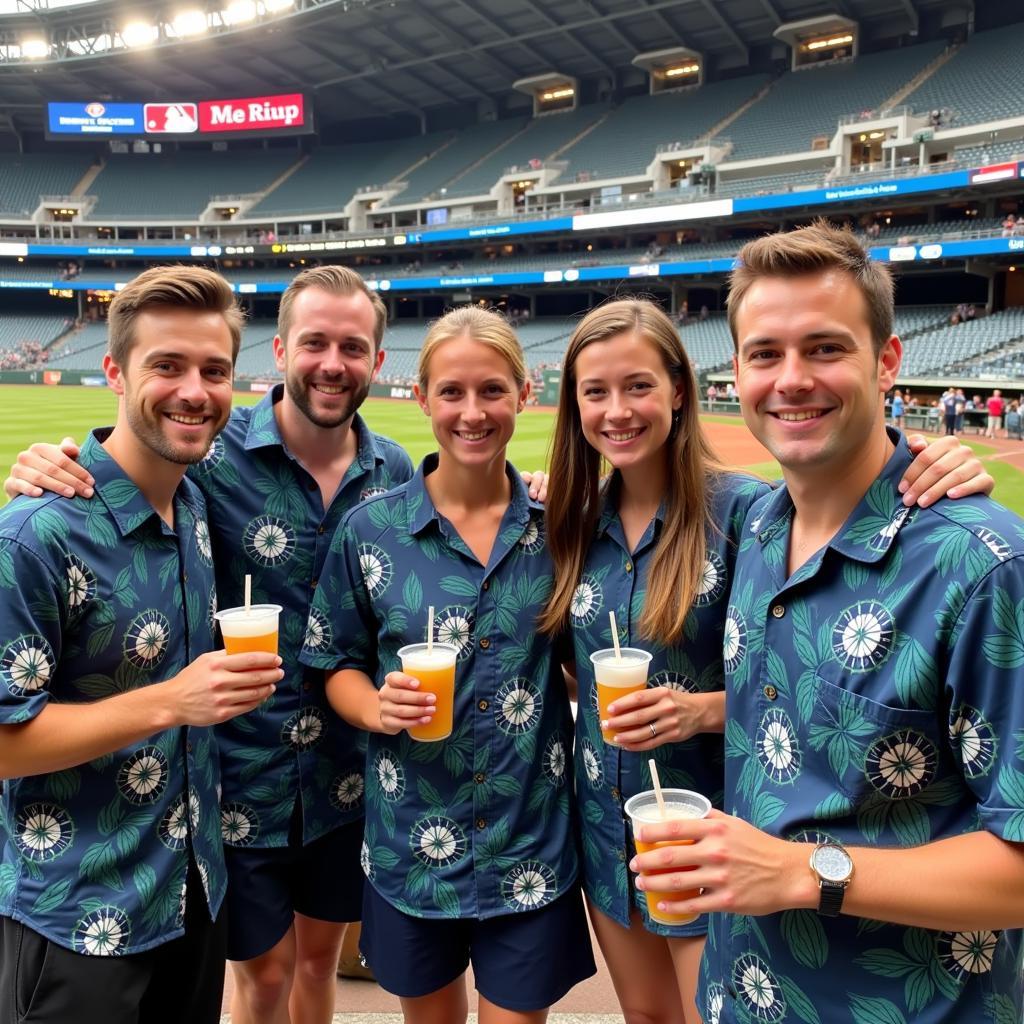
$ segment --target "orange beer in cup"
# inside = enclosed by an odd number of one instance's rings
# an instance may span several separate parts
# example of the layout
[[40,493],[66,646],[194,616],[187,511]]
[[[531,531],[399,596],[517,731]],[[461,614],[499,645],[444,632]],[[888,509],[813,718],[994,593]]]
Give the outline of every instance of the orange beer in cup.
[[256,651],[278,654],[278,645],[279,617],[282,607],[275,604],[258,604],[250,606],[247,610],[244,606],[219,611],[214,615],[220,626],[225,648],[228,654],[246,653]]
[[[635,648],[621,648],[618,653],[612,648],[594,652],[590,655],[594,670],[599,709],[599,721],[609,720],[608,706],[617,699],[646,688],[649,664],[653,655]],[[602,729],[602,735],[606,743],[614,743],[614,734],[613,730]]]
[[453,730],[455,672],[458,650],[454,645],[443,643],[433,643],[429,648],[425,642],[403,646],[398,652],[404,673],[419,680],[421,692],[433,693],[436,698],[434,713],[429,723],[408,728],[409,735],[418,741],[435,742],[447,738]]
[[[711,808],[710,801],[702,795],[688,790],[665,788],[661,790],[667,809],[663,817],[654,791],[645,791],[630,798],[625,802],[624,810],[632,825],[635,847],[638,854],[647,853],[666,846],[693,845],[691,840],[676,840],[653,843],[642,842],[636,836],[642,826],[678,819],[700,819],[706,817]],[[658,910],[658,902],[674,902],[694,898],[699,894],[697,890],[658,892],[644,890],[648,914],[653,921],[667,925],[683,925],[695,921],[699,915],[691,914],[676,914]],[[644,878],[654,874],[663,874],[692,869],[666,868],[643,873]]]

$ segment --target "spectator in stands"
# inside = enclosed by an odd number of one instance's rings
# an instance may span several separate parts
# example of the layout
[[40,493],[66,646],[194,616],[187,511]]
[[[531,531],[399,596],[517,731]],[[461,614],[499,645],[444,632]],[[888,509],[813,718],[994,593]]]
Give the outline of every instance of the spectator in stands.
[[904,430],[904,398],[900,389],[896,389],[893,396],[891,408],[892,421],[896,429]]
[[999,435],[1002,425],[1002,418],[1004,411],[1004,405],[1000,389],[995,389],[986,404],[987,412],[987,424],[984,436],[994,439]]
[[1016,215],[1010,212],[1003,221],[1001,233],[1002,237],[1009,237],[1016,233]]
[[706,394],[709,404],[717,400],[718,396],[718,389],[713,382],[708,385]]
[[955,436],[956,430],[956,406],[957,402],[955,389],[951,388],[947,388],[940,398],[945,431],[945,435],[950,436]]
[[80,456],[99,494],[92,502],[47,496],[13,501],[0,512],[0,534],[5,570],[0,576],[0,642],[4,653],[0,697],[0,880],[0,927],[0,1018],[12,1021],[196,1022],[214,1024],[220,1019],[224,966],[226,873],[221,838],[217,752],[210,726],[263,705],[283,675],[274,653],[227,654],[214,648],[213,625],[204,611],[215,592],[202,497],[184,473],[203,458],[230,413],[232,373],[243,321],[227,282],[199,266],[149,269],[120,291],[110,306],[110,349],[103,362],[107,383],[119,400],[114,429],[88,435]]
[[977,310],[973,302],[966,305],[964,313],[964,321],[969,322],[975,319],[977,315]]
[[699,318],[702,323],[707,320],[709,316],[710,312],[708,307],[706,304],[702,304],[699,313]]
[[955,395],[955,432],[958,434],[962,433],[964,424],[964,417],[966,405],[966,400],[964,392],[962,388],[957,388]]
[[1013,439],[1022,440],[1022,419],[1019,402],[1015,400],[1010,403],[1006,416],[1006,436]]

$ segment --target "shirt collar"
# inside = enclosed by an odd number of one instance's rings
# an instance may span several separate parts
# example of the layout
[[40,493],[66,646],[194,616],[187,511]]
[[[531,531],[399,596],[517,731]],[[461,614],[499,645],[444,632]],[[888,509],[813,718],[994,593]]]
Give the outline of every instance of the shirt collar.
[[[109,434],[108,430],[90,432],[83,445],[79,457],[80,464],[89,470],[95,482],[96,494],[116,524],[122,536],[129,536],[152,518],[156,517],[162,530],[165,526],[152,505],[117,462],[102,446],[102,437]],[[195,517],[202,518],[203,512],[190,482],[183,478],[175,493],[175,502],[184,502]]]
[[[425,530],[430,523],[439,520],[439,515],[425,486],[425,478],[438,467],[438,453],[432,453],[425,457],[413,476],[406,485],[406,497],[409,533],[417,534]],[[514,521],[525,524],[529,521],[531,514],[543,514],[543,505],[530,499],[527,488],[520,475],[510,463],[506,462],[506,473],[511,483],[511,497],[510,512]]]
[[[839,531],[826,546],[851,559],[866,563],[877,563],[887,555],[898,533],[916,511],[903,504],[898,485],[913,458],[902,432],[887,427],[887,434],[896,447],[883,470],[860,500]],[[756,522],[758,542],[763,546],[789,527],[793,506],[787,487],[783,484],[771,495],[762,514]]]
[[[246,451],[269,447],[280,447],[286,454],[291,455],[281,433],[273,408],[283,397],[284,383],[275,384],[254,408],[247,429],[244,444]],[[357,460],[362,468],[368,470],[385,461],[374,434],[357,412],[353,417],[352,424],[357,443]]]

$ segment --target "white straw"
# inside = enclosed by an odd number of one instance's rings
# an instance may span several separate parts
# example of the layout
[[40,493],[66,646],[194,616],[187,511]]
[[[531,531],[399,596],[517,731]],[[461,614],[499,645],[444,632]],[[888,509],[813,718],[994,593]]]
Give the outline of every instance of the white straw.
[[615,654],[615,661],[621,661],[622,659],[616,621],[614,612],[610,610],[609,615],[611,632]]
[[432,652],[434,626],[435,610],[434,606],[428,606],[428,623],[427,646],[428,653]]
[[662,820],[667,820],[667,810],[662,790],[655,760],[652,757],[648,762],[654,790],[659,809],[659,813]]
[[245,579],[245,593],[244,600],[245,614],[248,615],[251,613],[251,595],[252,577],[250,574],[246,574]]

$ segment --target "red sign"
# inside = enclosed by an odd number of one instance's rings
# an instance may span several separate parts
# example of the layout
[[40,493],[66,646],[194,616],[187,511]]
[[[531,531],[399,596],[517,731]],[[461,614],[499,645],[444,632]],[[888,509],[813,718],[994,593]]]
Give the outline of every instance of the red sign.
[[197,104],[193,103],[146,103],[144,107],[144,126],[147,134],[183,134],[196,132],[198,128]]
[[1016,178],[1018,173],[1017,162],[1011,162],[983,167],[971,173],[970,183],[975,184]]
[[301,127],[305,122],[304,99],[302,94],[284,94],[280,95],[199,102],[199,130],[203,133],[220,133],[234,131],[258,131],[262,130]]

